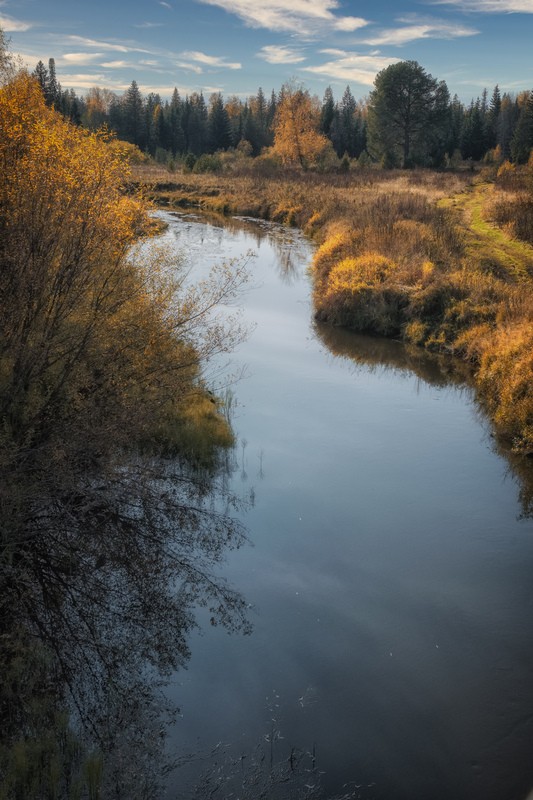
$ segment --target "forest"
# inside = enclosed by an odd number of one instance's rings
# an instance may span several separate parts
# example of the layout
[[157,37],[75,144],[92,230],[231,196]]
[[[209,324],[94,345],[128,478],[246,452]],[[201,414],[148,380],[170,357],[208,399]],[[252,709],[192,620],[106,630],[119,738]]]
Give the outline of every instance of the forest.
[[[402,62],[383,71],[369,97],[357,100],[347,86],[341,98],[336,100],[329,86],[321,101],[302,87],[290,82],[267,96],[261,88],[247,99],[215,93],[206,99],[203,94],[194,92],[182,98],[176,88],[169,101],[156,94],[143,95],[135,80],[121,97],[110,90],[95,87],[79,98],[72,89],[62,89],[56,74],[55,62],[51,57],[47,67],[40,61],[34,71],[47,103],[77,124],[92,130],[107,126],[122,140],[129,142],[160,163],[174,165],[178,159],[192,169],[200,156],[235,149],[255,157],[274,145],[277,111],[286,104],[287,95],[296,95],[324,141],[314,154],[314,161],[326,168],[336,162],[330,157],[357,159],[361,164],[377,162],[387,167],[420,165],[433,167],[456,166],[460,160],[526,162],[533,143],[533,91],[526,88],[517,94],[501,93],[498,85],[465,104],[455,95],[451,96],[445,82],[436,80],[415,62]],[[414,106],[413,130],[427,125],[430,111],[431,140],[406,155],[383,138],[379,119],[392,120],[395,109],[385,109],[380,100],[406,79],[411,80],[413,90],[418,99]],[[196,171],[207,171],[220,168],[219,161],[202,159]]]

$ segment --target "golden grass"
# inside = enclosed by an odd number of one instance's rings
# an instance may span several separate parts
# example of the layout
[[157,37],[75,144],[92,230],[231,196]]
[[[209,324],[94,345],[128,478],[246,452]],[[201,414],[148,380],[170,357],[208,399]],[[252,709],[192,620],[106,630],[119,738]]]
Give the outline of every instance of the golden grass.
[[514,237],[515,229],[502,212],[505,198],[513,203],[531,203],[531,193],[516,184],[516,170],[502,171],[504,185],[495,188],[488,175],[480,179],[471,173],[442,173],[420,170],[411,172],[358,169],[342,175],[321,175],[314,173],[254,174],[252,167],[230,174],[169,176],[168,172],[142,169],[136,168],[137,179],[150,186],[153,198],[170,206],[189,204],[211,210],[251,215],[299,226],[318,243],[313,263],[313,296],[316,319],[356,330],[393,336],[434,351],[458,355],[475,367],[480,397],[500,430],[518,452],[533,453],[533,365],[532,358],[533,298],[530,286],[533,274],[533,247]]

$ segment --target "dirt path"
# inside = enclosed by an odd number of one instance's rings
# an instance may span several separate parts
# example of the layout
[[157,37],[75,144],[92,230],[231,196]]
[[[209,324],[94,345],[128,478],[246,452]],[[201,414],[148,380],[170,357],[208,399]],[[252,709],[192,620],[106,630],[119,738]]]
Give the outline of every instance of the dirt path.
[[462,213],[464,227],[466,234],[466,246],[465,263],[473,262],[484,271],[489,271],[497,277],[512,282],[530,281],[533,277],[533,246],[512,238],[504,231],[487,220],[486,208],[494,190],[493,184],[478,182],[459,194],[439,202],[440,206],[456,209]]

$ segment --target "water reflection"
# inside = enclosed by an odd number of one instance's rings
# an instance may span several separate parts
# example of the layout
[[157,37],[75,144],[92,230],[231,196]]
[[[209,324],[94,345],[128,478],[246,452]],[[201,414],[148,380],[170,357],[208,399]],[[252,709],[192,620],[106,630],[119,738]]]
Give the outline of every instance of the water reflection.
[[[452,385],[463,389],[475,398],[475,387],[472,369],[468,363],[447,355],[429,353],[421,348],[382,338],[360,335],[344,329],[330,326],[315,320],[313,324],[313,330],[318,340],[336,357],[344,359],[367,370],[392,370],[416,375],[426,384],[442,387]],[[519,501],[522,509],[521,518],[533,518],[533,460],[512,452],[507,443],[501,440],[491,428],[483,409],[479,406],[479,422],[485,426],[494,451],[507,462],[509,475],[515,478],[519,485]]]
[[185,664],[189,656],[188,635],[196,624],[196,608],[205,608],[211,624],[242,632],[250,631],[244,599],[215,570],[227,551],[245,542],[245,530],[232,514],[239,501],[221,487],[220,474],[195,473],[174,462],[155,459],[132,461],[110,474],[90,477],[67,490],[33,476],[32,498],[23,509],[18,507],[14,482],[2,496],[3,526],[0,572],[1,667],[0,708],[3,722],[0,743],[0,776],[5,798],[70,798],[76,785],[81,796],[146,799],[161,796],[163,777],[168,766],[164,747],[165,727],[179,711],[167,701],[163,689],[169,675]]

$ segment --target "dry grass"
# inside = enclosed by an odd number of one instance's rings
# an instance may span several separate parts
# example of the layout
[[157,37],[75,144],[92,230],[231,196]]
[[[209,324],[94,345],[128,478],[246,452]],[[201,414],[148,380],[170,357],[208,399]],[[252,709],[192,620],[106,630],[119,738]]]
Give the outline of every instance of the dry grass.
[[317,319],[356,330],[394,336],[437,352],[458,355],[475,367],[480,398],[516,451],[533,453],[533,299],[531,288],[533,269],[533,247],[518,240],[517,218],[509,222],[506,203],[516,214],[516,203],[522,211],[532,201],[526,178],[504,171],[496,189],[485,175],[483,181],[471,173],[406,172],[359,169],[343,175],[321,175],[314,173],[255,174],[250,167],[228,175],[171,175],[167,172],[138,168],[137,175],[157,202],[171,206],[192,205],[219,212],[245,214],[299,226],[319,244],[313,261],[313,297]]

